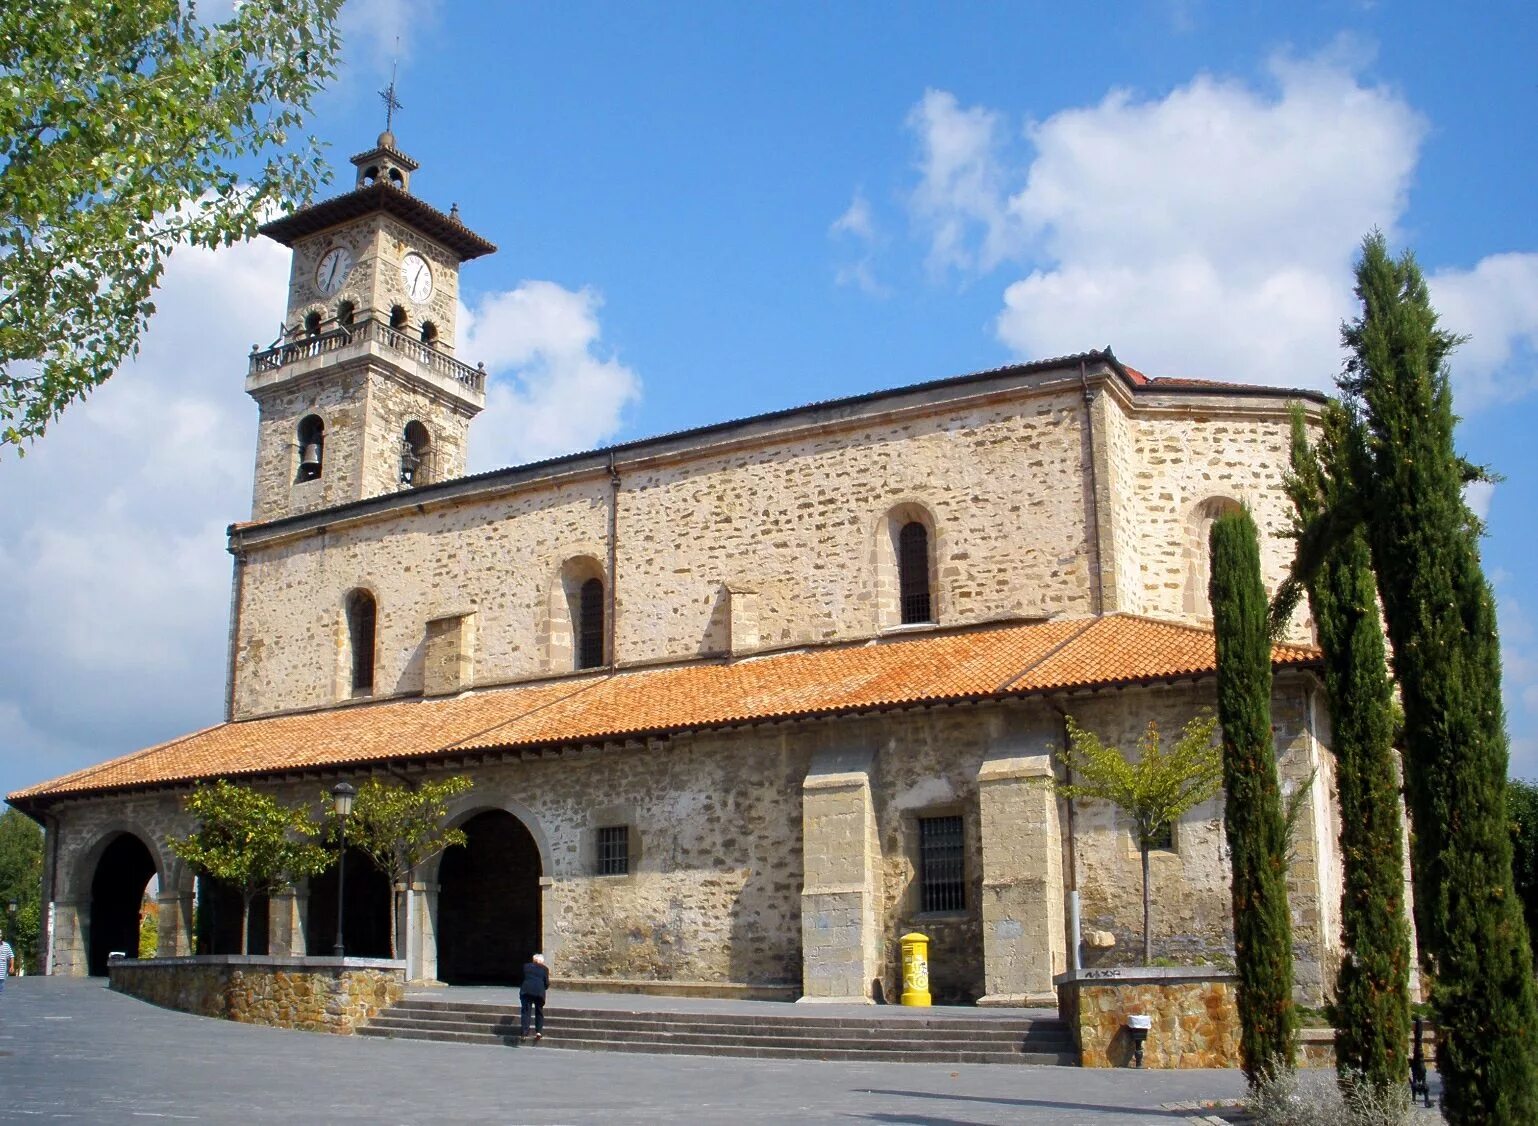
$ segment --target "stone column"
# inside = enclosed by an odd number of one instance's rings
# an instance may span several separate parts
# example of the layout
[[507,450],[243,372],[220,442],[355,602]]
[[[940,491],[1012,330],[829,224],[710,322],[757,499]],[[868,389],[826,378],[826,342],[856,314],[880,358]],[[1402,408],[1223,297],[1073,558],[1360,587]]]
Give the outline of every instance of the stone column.
[[268,949],[271,956],[302,956],[307,952],[304,922],[307,916],[306,903],[308,894],[291,885],[270,895],[268,921]]
[[[408,946],[406,956],[408,960],[408,980],[437,981],[437,932],[440,884],[417,879],[412,884],[412,927],[414,934],[408,936]],[[415,953],[415,964],[410,961]]]
[[978,773],[982,861],[982,911],[985,981],[985,992],[978,1005],[1015,1006],[1056,1006],[1057,1000],[1053,977],[1066,968],[1062,845],[1055,793],[1050,785],[1052,766],[1050,756],[1021,754],[1018,742],[1013,748],[1000,748],[986,758]]
[[871,1003],[872,981],[880,975],[880,941],[875,909],[879,852],[869,776],[873,758],[871,750],[818,751],[803,784],[803,857],[802,930],[804,1002]]
[[173,890],[168,891],[162,890],[156,896],[158,933],[156,957],[186,957],[191,951],[191,926],[193,899],[192,894]]
[[88,954],[85,937],[81,923],[81,904],[74,901],[59,900],[54,902],[53,955],[53,973],[64,976],[87,976],[89,972]]

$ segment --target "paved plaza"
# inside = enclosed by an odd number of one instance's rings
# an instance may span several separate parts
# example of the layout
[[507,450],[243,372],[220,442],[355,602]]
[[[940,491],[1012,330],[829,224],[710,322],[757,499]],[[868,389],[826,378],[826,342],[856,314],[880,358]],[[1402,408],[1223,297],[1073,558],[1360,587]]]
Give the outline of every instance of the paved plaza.
[[72,1121],[91,1124],[177,1122],[432,1124],[436,1123],[753,1123],[840,1122],[947,1124],[1184,1123],[1188,1113],[1164,1108],[1177,1101],[1236,1097],[1243,1081],[1236,1071],[1138,1072],[1026,1066],[866,1064],[583,1052],[548,1048],[500,1048],[345,1037],[254,1027],[176,1013],[109,991],[101,979],[28,978],[10,980],[0,1001],[0,1122]]

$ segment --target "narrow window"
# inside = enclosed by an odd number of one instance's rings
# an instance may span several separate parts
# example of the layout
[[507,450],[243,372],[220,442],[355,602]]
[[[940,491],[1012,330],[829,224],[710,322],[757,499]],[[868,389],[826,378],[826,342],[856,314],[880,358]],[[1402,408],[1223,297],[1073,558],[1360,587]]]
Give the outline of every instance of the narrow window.
[[404,429],[402,440],[400,479],[403,488],[429,483],[430,437],[428,430],[420,421],[412,420]]
[[398,331],[403,330],[407,327],[407,314],[404,308],[398,304],[391,307],[389,324],[391,328]]
[[353,695],[371,695],[374,687],[374,659],[377,610],[375,600],[369,592],[360,589],[352,592],[347,600],[347,619],[352,661],[351,688]]
[[318,336],[321,330],[322,319],[319,312],[313,311],[304,318],[304,328],[306,335],[311,337]]
[[344,300],[339,303],[337,309],[337,322],[339,326],[345,327],[350,326],[354,323],[356,312],[356,304],[351,301]]
[[959,815],[919,819],[920,839],[920,860],[921,910],[925,912],[951,912],[963,910],[965,906],[962,819]]
[[603,827],[598,830],[597,844],[598,875],[626,875],[629,871],[629,828],[623,825]]
[[592,578],[585,581],[580,588],[579,615],[576,632],[578,641],[576,666],[578,670],[601,667],[604,662],[604,586],[601,579]]
[[933,622],[929,570],[929,530],[919,521],[911,521],[903,526],[899,534],[898,566],[902,624]]
[[324,424],[318,415],[307,415],[300,421],[297,431],[297,444],[301,455],[296,480],[305,481],[317,479],[322,475],[324,450]]
[[422,343],[429,345],[436,345],[439,335],[437,326],[432,321],[424,321],[420,331],[420,338]]

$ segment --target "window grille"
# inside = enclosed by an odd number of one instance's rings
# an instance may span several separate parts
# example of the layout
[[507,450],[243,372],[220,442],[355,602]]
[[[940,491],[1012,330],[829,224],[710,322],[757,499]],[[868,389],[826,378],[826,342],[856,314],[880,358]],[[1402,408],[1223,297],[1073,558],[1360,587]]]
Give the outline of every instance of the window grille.
[[961,816],[920,818],[920,880],[922,895],[922,912],[959,911],[965,909],[964,849]]
[[929,565],[929,530],[921,523],[913,521],[903,526],[899,534],[898,566],[902,624],[926,623],[933,621],[931,599]]
[[611,826],[598,829],[597,843],[598,875],[627,875],[629,870],[629,826]]
[[594,577],[584,582],[580,588],[577,656],[576,669],[598,668],[604,664],[605,637],[604,620],[604,588],[602,580]]
[[1174,840],[1174,827],[1173,822],[1166,822],[1161,826],[1156,828],[1150,836],[1149,845],[1150,850],[1173,851],[1175,847]]

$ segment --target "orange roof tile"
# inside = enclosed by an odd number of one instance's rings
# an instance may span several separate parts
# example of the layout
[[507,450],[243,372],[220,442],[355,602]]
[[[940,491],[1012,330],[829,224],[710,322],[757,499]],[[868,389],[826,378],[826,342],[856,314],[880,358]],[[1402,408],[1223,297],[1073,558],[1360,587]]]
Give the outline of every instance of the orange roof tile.
[[[1211,675],[1215,665],[1214,636],[1206,630],[1122,614],[893,637],[733,660],[708,661],[538,682],[447,698],[399,700],[225,723],[11,794],[7,800],[24,805],[55,798],[221,777],[254,776],[484,751],[569,745],[778,720]],[[1278,645],[1272,657],[1279,666],[1312,665],[1320,656],[1314,648]]]

